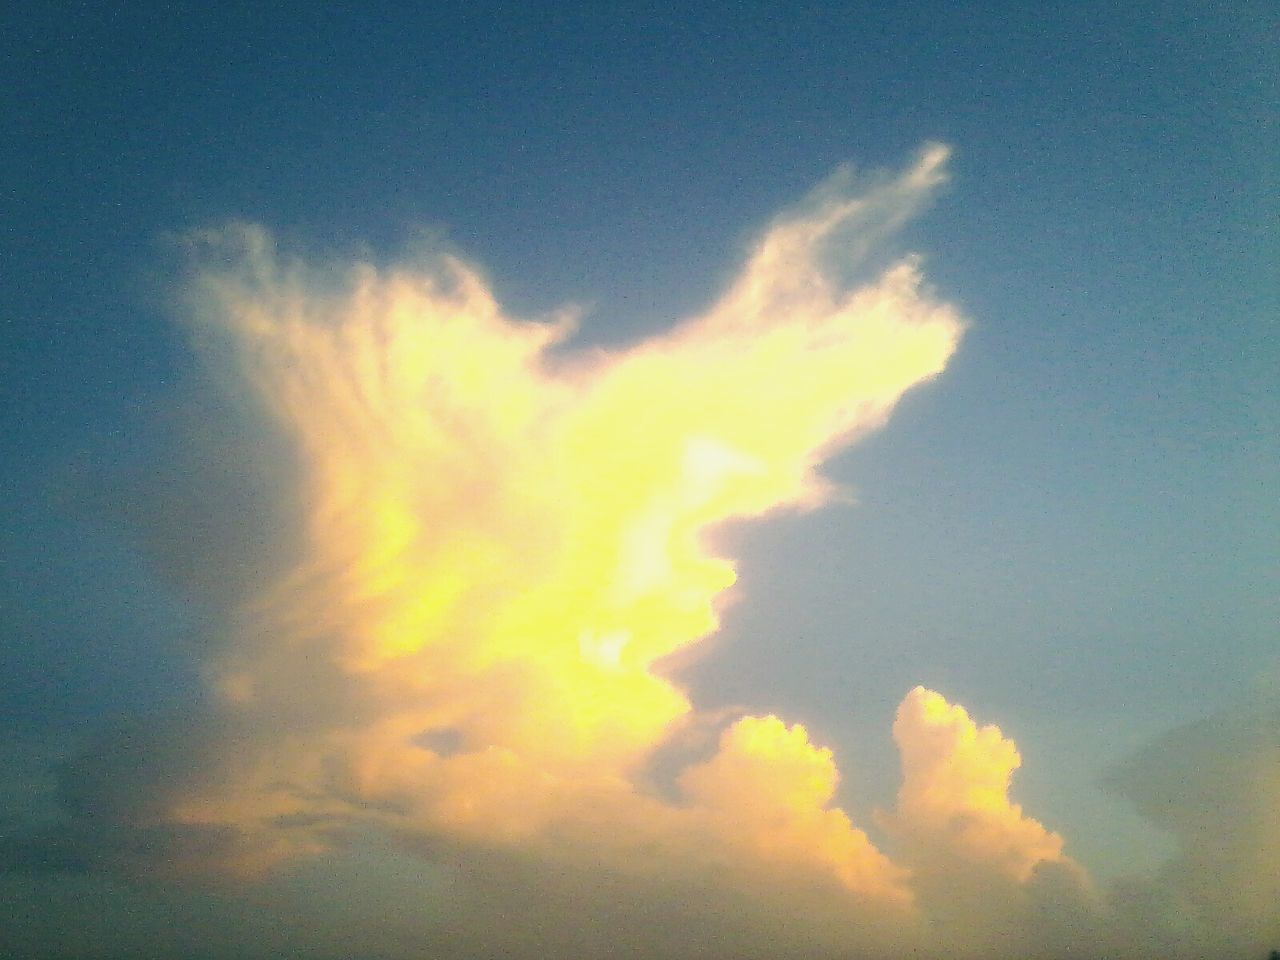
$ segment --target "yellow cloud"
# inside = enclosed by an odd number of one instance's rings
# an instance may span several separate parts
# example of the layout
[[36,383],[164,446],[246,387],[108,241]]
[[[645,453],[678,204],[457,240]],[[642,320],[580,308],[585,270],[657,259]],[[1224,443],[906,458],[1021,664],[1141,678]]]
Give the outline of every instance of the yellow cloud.
[[1005,737],[996,725],[977,726],[962,706],[950,704],[939,694],[918,686],[902,701],[892,730],[902,757],[903,779],[895,811],[885,821],[916,850],[912,862],[947,857],[990,867],[1019,880],[1027,880],[1038,863],[1064,861],[1062,838],[1023,814],[1022,808],[1007,797],[1011,778],[1022,762],[1015,743]]
[[733,843],[745,846],[751,853],[768,861],[801,865],[821,865],[852,892],[906,907],[911,901],[906,872],[892,864],[850,820],[842,809],[829,807],[839,778],[831,750],[813,745],[802,725],[787,726],[776,716],[744,717],[723,733],[718,753],[706,763],[686,769],[679,779],[686,796],[714,815],[713,823]]
[[[745,718],[728,730],[717,757],[682,777],[688,803],[667,805],[646,793],[643,774],[651,755],[693,711],[690,697],[657,664],[717,630],[719,597],[736,579],[733,563],[707,547],[708,529],[787,506],[814,506],[829,492],[817,469],[829,452],[881,424],[904,391],[943,370],[962,330],[954,311],[926,295],[917,262],[904,259],[861,287],[844,282],[842,257],[906,217],[943,178],[944,148],[929,148],[907,173],[859,194],[840,176],[767,230],[724,295],[704,313],[628,350],[575,352],[565,346],[571,322],[525,322],[506,317],[478,272],[456,257],[386,270],[363,263],[337,270],[287,261],[259,229],[243,227],[212,235],[190,291],[198,335],[292,456],[298,551],[237,613],[237,630],[209,668],[222,713],[250,732],[220,774],[180,788],[168,814],[177,822],[227,828],[260,853],[253,864],[316,849],[344,821],[374,821],[404,831],[517,844],[573,832],[573,824],[611,822],[636,837],[667,835],[711,858],[803,863],[855,894],[906,904],[905,878],[831,802],[838,774],[830,754],[775,718]],[[707,824],[722,853],[692,838]]]
[[[714,634],[735,564],[712,550],[707,533],[718,525],[823,502],[830,492],[819,471],[824,458],[882,424],[904,392],[943,370],[962,332],[956,313],[930,296],[912,257],[857,285],[846,280],[849,263],[910,214],[942,179],[946,149],[932,147],[906,173],[863,191],[843,172],[767,229],[724,294],[702,314],[625,350],[573,350],[571,321],[527,322],[506,316],[477,270],[454,256],[393,268],[312,266],[280,256],[264,230],[241,226],[203,236],[190,294],[195,340],[255,421],[247,440],[290,482],[273,518],[283,530],[246,569],[271,570],[229,614],[226,641],[206,658],[213,705],[172,728],[127,727],[66,766],[59,784],[72,819],[13,857],[254,876],[377,836],[434,859],[437,931],[452,948],[414,953],[566,955],[694,956],[917,956],[944,950],[962,956],[1149,956],[1152,928],[1196,955],[1242,954],[1275,940],[1278,775],[1275,707],[1180,732],[1120,773],[1116,784],[1180,839],[1183,853],[1156,882],[1100,898],[1053,834],[1008,797],[1020,757],[1014,741],[923,687],[905,696],[893,727],[904,772],[895,810],[880,816],[896,860],[889,859],[838,803],[835,756],[778,716],[743,716],[723,729],[715,752],[676,771],[664,768],[688,731],[720,726],[670,674],[671,657]],[[559,951],[528,937],[532,930],[561,938]]]

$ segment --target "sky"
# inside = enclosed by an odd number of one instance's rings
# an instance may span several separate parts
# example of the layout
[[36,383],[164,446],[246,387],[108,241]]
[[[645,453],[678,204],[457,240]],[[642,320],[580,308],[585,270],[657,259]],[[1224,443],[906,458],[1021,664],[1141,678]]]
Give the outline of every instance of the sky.
[[580,4],[101,4],[52,1],[0,14],[0,393],[0,949],[22,957],[760,957],[1262,957],[1280,945],[1280,390],[1280,181],[1275,163],[1280,21],[1267,4]]

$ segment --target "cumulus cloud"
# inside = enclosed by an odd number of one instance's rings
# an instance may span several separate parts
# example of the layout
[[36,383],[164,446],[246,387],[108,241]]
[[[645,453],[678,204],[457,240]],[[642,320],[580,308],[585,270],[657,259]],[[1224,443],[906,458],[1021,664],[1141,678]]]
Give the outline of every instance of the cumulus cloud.
[[[390,828],[495,843],[534,843],[606,821],[636,836],[690,834],[703,800],[723,820],[733,773],[746,775],[745,758],[776,775],[806,777],[803,751],[743,752],[752,723],[744,720],[725,737],[725,755],[685,780],[691,805],[665,806],[636,787],[647,759],[694,710],[687,693],[657,668],[660,660],[709,636],[718,626],[718,598],[735,579],[732,562],[709,551],[704,533],[718,523],[821,502],[830,492],[816,470],[825,453],[882,423],[905,389],[941,371],[961,332],[956,314],[924,293],[917,264],[903,260],[864,287],[845,288],[830,261],[844,239],[891,226],[941,181],[945,150],[930,147],[911,170],[865,195],[848,194],[835,182],[768,230],[725,295],[704,314],[650,340],[619,352],[552,350],[571,333],[571,321],[525,322],[505,317],[477,270],[447,254],[414,266],[319,268],[282,257],[262,230],[241,226],[202,237],[189,300],[197,339],[251,402],[292,459],[297,551],[277,577],[239,605],[228,643],[208,664],[221,730],[198,777],[178,779],[162,801],[162,821],[234,838],[216,868],[252,873],[326,847],[346,823],[375,820]],[[900,875],[841,811],[826,808],[835,782],[812,794],[774,838],[755,822],[756,843],[726,844],[734,857],[788,848],[860,893],[905,901]]]
[[939,693],[918,686],[899,705],[892,732],[901,757],[902,781],[893,811],[879,813],[877,820],[895,840],[902,863],[911,869],[914,889],[924,910],[957,953],[977,955],[1048,955],[1098,946],[1099,903],[1083,870],[1063,853],[1064,839],[1030,817],[1010,797],[1011,780],[1022,762],[1017,746],[996,725],[977,725],[963,706],[950,703]]
[[1273,694],[1260,696],[1231,710],[1175,730],[1152,743],[1108,774],[1106,785],[1133,803],[1141,814],[1174,836],[1180,851],[1155,878],[1127,877],[1117,892],[1117,911],[1139,939],[1176,953],[1262,955],[1264,948],[1280,943],[1280,769],[1280,704]]
[[195,264],[185,299],[193,341],[248,426],[218,442],[263,501],[235,536],[193,545],[184,575],[224,607],[226,633],[205,655],[209,706],[163,726],[137,724],[112,732],[62,770],[65,824],[10,848],[9,863],[120,869],[142,877],[206,877],[233,884],[316,873],[346,852],[379,848],[378,863],[408,857],[433,871],[421,894],[426,915],[393,936],[381,921],[369,941],[394,954],[426,949],[476,955],[759,956],[896,955],[947,946],[975,956],[1035,955],[1108,940],[1109,908],[1063,850],[1063,841],[1009,799],[1019,755],[1014,742],[929,690],[910,691],[893,724],[905,775],[896,807],[873,820],[839,806],[837,759],[801,726],[774,716],[742,716],[725,725],[709,752],[685,760],[664,787],[653,774],[656,760],[686,733],[714,723],[673,676],[669,659],[712,636],[736,569],[707,539],[716,525],[823,505],[834,493],[818,471],[825,457],[883,424],[903,393],[942,371],[962,334],[956,311],[931,296],[912,257],[853,282],[880,242],[943,182],[946,149],[932,146],[904,173],[867,185],[843,171],[766,230],[723,295],[704,313],[625,350],[574,349],[571,315],[530,322],[506,316],[477,268],[447,253],[396,266],[313,264],[281,254],[265,230],[242,224],[192,238]]
[[794,864],[829,869],[843,886],[855,894],[904,907],[911,904],[906,871],[894,866],[850,820],[843,810],[829,807],[839,779],[831,750],[812,745],[803,726],[788,726],[777,717],[744,717],[724,732],[718,751],[708,762],[685,769],[679,781],[687,796],[710,814],[713,827],[723,832],[727,843],[744,846],[749,855],[780,864]]
[[978,727],[963,707],[948,703],[940,694],[917,686],[900,704],[892,733],[902,756],[903,780],[894,814],[883,819],[912,850],[910,860],[926,870],[959,863],[965,870],[978,865],[1020,880],[1028,879],[1038,864],[1063,860],[1063,839],[1024,814],[1020,806],[1011,802],[1008,793],[1013,773],[1022,763],[1016,745],[994,725]]

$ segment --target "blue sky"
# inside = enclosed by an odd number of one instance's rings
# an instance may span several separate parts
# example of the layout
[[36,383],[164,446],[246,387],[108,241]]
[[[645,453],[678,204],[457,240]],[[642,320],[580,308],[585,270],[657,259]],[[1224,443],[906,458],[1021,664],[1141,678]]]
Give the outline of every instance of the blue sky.
[[717,642],[682,677],[700,707],[741,707],[800,720],[841,758],[845,801],[856,811],[892,803],[898,759],[887,731],[896,704],[917,683],[941,692],[1018,741],[1024,761],[1013,792],[1102,881],[1176,855],[1177,843],[1097,784],[1154,737],[1276,698],[1280,447],[1276,134],[1277,16],[1263,4],[690,4],[315,5],[49,4],[4,15],[0,222],[0,477],[9,494],[0,517],[0,705],[9,740],[24,754],[117,719],[204,701],[198,654],[227,624],[222,594],[174,567],[173,534],[148,527],[155,503],[179,515],[204,497],[189,534],[236,544],[261,492],[212,450],[230,434],[182,326],[175,236],[239,219],[266,226],[286,249],[320,260],[366,255],[381,263],[439,241],[477,264],[509,315],[532,317],[572,303],[586,312],[572,345],[624,346],[705,309],[733,278],[759,231],[844,162],[860,171],[901,170],[927,141],[951,145],[950,182],[878,257],[920,251],[928,284],[969,322],[945,373],[907,395],[885,428],[836,456],[824,469],[856,502],[722,532],[739,561],[739,587]]

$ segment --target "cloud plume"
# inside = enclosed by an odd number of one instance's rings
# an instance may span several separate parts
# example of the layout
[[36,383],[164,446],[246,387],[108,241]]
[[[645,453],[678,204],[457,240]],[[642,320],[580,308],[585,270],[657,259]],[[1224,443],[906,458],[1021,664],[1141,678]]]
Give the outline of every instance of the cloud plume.
[[[903,260],[866,286],[846,290],[829,263],[841,240],[891,226],[941,181],[945,150],[930,147],[912,169],[868,195],[842,195],[834,183],[767,231],[729,291],[705,313],[650,341],[617,352],[556,350],[571,332],[570,321],[524,322],[505,317],[477,271],[454,256],[391,270],[358,263],[337,275],[282,258],[264,232],[245,226],[205,236],[190,294],[197,334],[251,398],[294,460],[298,552],[275,580],[241,605],[232,636],[209,666],[221,716],[239,731],[237,750],[213,783],[179,785],[165,808],[172,822],[230,831],[238,840],[222,868],[250,870],[324,846],[326,828],[373,814],[398,828],[513,841],[563,829],[584,809],[608,809],[643,834],[686,808],[662,810],[635,785],[649,756],[693,711],[689,696],[657,666],[717,629],[717,600],[734,579],[733,563],[709,550],[705,533],[717,524],[789,506],[817,506],[829,493],[816,469],[826,453],[882,423],[903,391],[941,371],[961,331],[954,312],[923,294],[917,264]],[[805,797],[789,839],[761,838],[758,848],[803,847],[852,888],[902,900],[904,893],[887,861],[827,803],[834,788],[832,784]],[[805,762],[832,765],[797,735],[763,750],[771,724],[744,720],[725,737],[722,756],[686,778],[695,807],[703,798],[723,814],[732,778],[753,763],[773,773],[810,778]],[[848,854],[832,855],[822,831]]]
[[1062,860],[1063,839],[1028,817],[1007,797],[1012,775],[1022,762],[1015,744],[995,726],[978,727],[962,707],[948,703],[941,695],[918,686],[908,694],[899,708],[893,730],[902,757],[903,779],[895,812],[887,821],[913,845],[922,848],[912,859],[927,867],[955,859],[969,866],[976,863],[1019,880],[1027,880],[1037,864]]
[[[156,875],[258,881],[380,843],[435,870],[428,894],[446,920],[416,930],[410,952],[444,944],[460,954],[773,957],[897,954],[949,944],[969,956],[1050,955],[1083,937],[1118,956],[1135,943],[1055,835],[1009,798],[1010,781],[1021,760],[1013,740],[923,687],[906,694],[893,727],[904,770],[896,807],[870,817],[839,806],[837,758],[801,725],[772,715],[744,715],[723,726],[700,711],[670,659],[712,636],[736,570],[709,537],[719,525],[823,505],[835,492],[819,473],[824,458],[884,424],[903,393],[943,371],[963,331],[957,312],[927,291],[917,259],[906,257],[857,282],[883,238],[922,205],[945,177],[946,148],[930,145],[904,173],[867,184],[842,171],[766,229],[721,297],[703,313],[626,349],[576,348],[572,315],[532,321],[508,317],[475,267],[446,253],[395,266],[313,264],[282,254],[264,229],[241,224],[193,237],[194,266],[185,300],[193,342],[250,424],[234,463],[271,474],[270,536],[230,538],[253,556],[222,557],[212,545],[186,568],[246,565],[226,615],[226,634],[206,654],[209,707],[166,726],[118,730],[64,769],[61,792],[71,826],[7,855]],[[716,725],[719,739],[663,781],[655,759],[683,736]],[[638,917],[679,918],[680,944]],[[1193,843],[1187,857],[1199,863],[1212,852]]]

